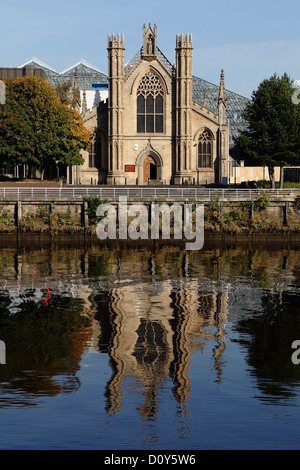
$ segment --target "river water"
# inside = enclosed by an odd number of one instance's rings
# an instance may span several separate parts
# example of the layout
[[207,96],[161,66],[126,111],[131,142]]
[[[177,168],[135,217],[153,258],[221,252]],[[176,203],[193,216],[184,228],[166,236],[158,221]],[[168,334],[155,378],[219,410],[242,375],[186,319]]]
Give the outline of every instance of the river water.
[[0,339],[5,345],[5,364],[0,364],[0,449],[56,449],[145,450],[258,449],[296,449],[300,447],[300,364],[292,360],[292,343],[300,338],[300,243],[294,242],[222,239],[209,237],[199,252],[186,251],[180,244],[118,244],[87,240],[81,237],[51,238],[4,236],[0,238]]

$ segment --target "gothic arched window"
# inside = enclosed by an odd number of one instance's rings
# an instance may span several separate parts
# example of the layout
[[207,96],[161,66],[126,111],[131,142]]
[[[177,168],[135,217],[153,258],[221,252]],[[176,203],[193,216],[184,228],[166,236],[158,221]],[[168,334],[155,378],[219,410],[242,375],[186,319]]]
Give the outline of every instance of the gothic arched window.
[[97,132],[95,131],[91,133],[90,137],[90,141],[89,162],[89,167],[92,168],[100,168],[101,156],[101,140]]
[[149,71],[142,78],[137,90],[137,133],[163,133],[163,88],[157,76],[153,72]]
[[211,168],[212,166],[212,138],[211,134],[208,130],[204,130],[201,134],[199,138],[198,145],[198,168]]

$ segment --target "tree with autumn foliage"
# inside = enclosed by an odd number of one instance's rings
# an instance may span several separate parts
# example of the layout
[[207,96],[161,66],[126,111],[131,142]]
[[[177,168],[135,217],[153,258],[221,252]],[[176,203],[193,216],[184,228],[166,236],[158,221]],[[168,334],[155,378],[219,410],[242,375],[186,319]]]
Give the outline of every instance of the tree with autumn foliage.
[[47,165],[54,165],[57,160],[59,165],[81,165],[84,161],[80,151],[89,148],[89,132],[85,129],[80,115],[61,101],[50,84],[43,79],[36,77],[23,77],[6,81],[6,104],[0,107],[0,160],[2,165],[17,164],[26,164],[30,168],[35,167],[40,168],[42,176]]

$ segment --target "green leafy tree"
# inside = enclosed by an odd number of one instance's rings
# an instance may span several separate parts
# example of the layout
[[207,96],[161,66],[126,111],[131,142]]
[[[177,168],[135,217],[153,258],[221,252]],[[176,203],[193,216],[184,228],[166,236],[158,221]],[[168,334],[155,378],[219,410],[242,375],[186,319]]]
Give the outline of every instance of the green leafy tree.
[[246,106],[244,115],[248,123],[248,129],[240,134],[236,143],[244,155],[249,157],[264,165],[268,166],[271,184],[274,189],[275,186],[275,175],[274,166],[280,166],[281,170],[281,175],[280,182],[281,188],[283,183],[283,167],[287,165],[299,165],[300,161],[300,105],[293,102],[292,97],[295,90],[291,79],[285,73],[281,78],[275,74],[270,78],[262,81],[257,90],[252,93],[252,99]]
[[27,164],[30,169],[34,166],[40,168],[42,177],[46,166],[53,165],[56,160],[62,165],[79,165],[83,163],[83,158],[80,151],[89,147],[89,132],[85,129],[80,115],[62,102],[48,82],[40,78],[34,77],[24,77],[6,81],[6,104],[0,107],[0,159],[2,164]]

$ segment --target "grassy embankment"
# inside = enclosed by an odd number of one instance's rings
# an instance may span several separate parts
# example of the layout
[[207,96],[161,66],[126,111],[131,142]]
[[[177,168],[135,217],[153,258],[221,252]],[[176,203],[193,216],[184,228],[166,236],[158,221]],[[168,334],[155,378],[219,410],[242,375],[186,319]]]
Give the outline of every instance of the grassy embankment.
[[[205,230],[209,232],[234,234],[241,233],[300,233],[300,197],[297,198],[293,204],[290,204],[288,218],[284,224],[283,216],[275,217],[268,212],[268,208],[270,208],[270,200],[268,194],[263,194],[253,202],[245,202],[229,203],[221,205],[219,199],[214,199],[205,208]],[[88,198],[88,223],[85,228],[82,223],[81,215],[70,212],[63,212],[55,211],[51,214],[46,206],[42,206],[34,213],[25,214],[20,222],[19,227],[20,233],[76,233],[85,232],[91,234],[95,234],[97,224],[99,219],[96,215],[96,210],[99,205],[107,202],[96,198]],[[3,208],[0,212],[0,233],[16,232],[15,219],[14,214]]]
[[221,209],[218,199],[212,201],[206,211],[205,218],[205,230],[209,232],[239,234],[243,233],[247,234],[258,233],[300,233],[300,198],[297,198],[293,204],[290,204],[286,220],[284,220],[283,212],[283,208],[277,208],[277,214],[272,213],[270,205],[270,199],[267,194],[263,194],[252,202],[242,202],[235,204],[229,204]]

